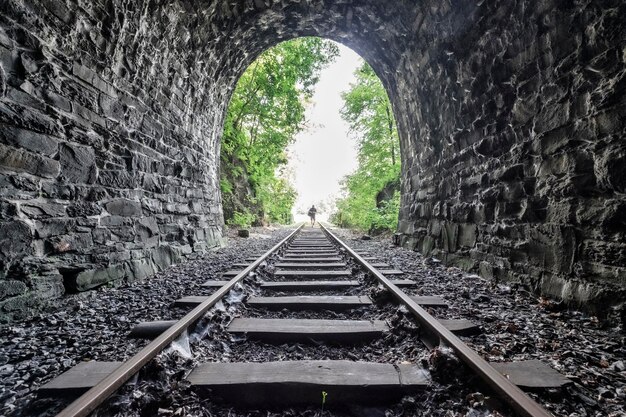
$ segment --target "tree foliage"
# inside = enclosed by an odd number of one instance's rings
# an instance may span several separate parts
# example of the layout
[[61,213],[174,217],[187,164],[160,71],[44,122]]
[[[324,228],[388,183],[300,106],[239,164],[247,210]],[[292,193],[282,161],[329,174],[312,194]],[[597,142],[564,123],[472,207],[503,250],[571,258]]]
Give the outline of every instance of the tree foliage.
[[399,207],[399,184],[400,178],[399,141],[391,104],[383,85],[370,66],[365,61],[355,74],[356,80],[349,90],[342,95],[344,103],[341,113],[342,118],[348,122],[352,133],[357,140],[358,166],[355,172],[344,179],[343,187],[346,194],[345,198],[338,201],[334,221],[342,226],[355,227],[364,230],[396,230]]
[[256,222],[266,221],[283,223],[291,221],[291,210],[296,198],[296,192],[286,179],[280,175],[280,167],[287,163],[285,151],[297,133],[303,129],[305,121],[305,104],[311,97],[321,70],[337,56],[338,48],[334,43],[318,38],[298,38],[278,45],[264,52],[245,72],[240,79],[233,94],[226,116],[221,151],[221,186],[226,220],[232,218],[235,213],[250,209],[256,217]]

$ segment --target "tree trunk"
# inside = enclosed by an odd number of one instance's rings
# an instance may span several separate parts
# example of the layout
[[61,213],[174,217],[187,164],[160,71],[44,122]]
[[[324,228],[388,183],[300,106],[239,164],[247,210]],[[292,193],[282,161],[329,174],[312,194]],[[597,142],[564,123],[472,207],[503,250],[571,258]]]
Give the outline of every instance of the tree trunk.
[[391,146],[391,153],[392,165],[396,165],[395,148],[393,137],[393,120],[389,106],[388,102],[385,106],[386,111],[387,115],[388,124]]

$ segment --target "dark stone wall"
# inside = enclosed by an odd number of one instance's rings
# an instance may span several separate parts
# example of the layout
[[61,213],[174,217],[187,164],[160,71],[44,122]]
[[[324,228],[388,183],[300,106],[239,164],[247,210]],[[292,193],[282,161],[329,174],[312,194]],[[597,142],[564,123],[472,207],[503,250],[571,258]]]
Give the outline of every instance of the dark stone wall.
[[227,90],[214,88],[223,81],[216,74],[216,68],[206,61],[218,62],[205,45],[194,45],[191,32],[193,10],[180,4],[156,6],[154,2],[98,1],[6,1],[0,7],[0,318],[20,317],[47,299],[58,297],[68,291],[83,291],[105,283],[143,278],[186,257],[220,244],[222,222],[217,173],[217,149],[223,108],[212,104],[225,101]]
[[405,70],[419,63],[414,79],[401,86],[399,116],[410,145],[405,147],[401,230],[405,244],[488,278],[522,283],[538,293],[597,310],[622,306],[626,297],[626,64],[626,3],[619,1],[485,1],[478,6],[448,10],[423,19],[420,41],[402,59]]
[[596,306],[623,303],[626,286],[624,172],[626,154],[624,139],[625,6],[619,1],[496,0],[474,1],[284,0],[243,0],[238,2],[175,0],[124,1],[120,0],[4,0],[0,10],[0,316],[19,315],[42,300],[112,281],[140,278],[220,243],[222,220],[218,182],[219,144],[223,113],[238,77],[260,52],[282,40],[305,35],[325,36],[348,45],[369,61],[389,91],[400,129],[403,169],[401,223],[402,243],[493,279],[520,281],[538,292]]

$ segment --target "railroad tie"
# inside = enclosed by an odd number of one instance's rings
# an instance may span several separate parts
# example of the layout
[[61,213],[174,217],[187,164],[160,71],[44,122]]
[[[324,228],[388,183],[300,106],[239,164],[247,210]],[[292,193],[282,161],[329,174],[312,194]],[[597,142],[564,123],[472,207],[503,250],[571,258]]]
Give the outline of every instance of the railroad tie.
[[307,319],[280,319],[248,318],[235,318],[228,327],[226,331],[236,334],[245,335],[249,338],[275,343],[323,341],[339,343],[354,343],[365,342],[381,336],[390,330],[384,321],[377,320],[373,321],[365,320],[329,320]]
[[[315,398],[300,396],[304,403],[319,403],[320,385],[332,388],[336,395],[343,389],[350,390],[352,395],[361,395],[365,401],[370,397],[385,401],[391,400],[385,397],[379,397],[379,393],[368,391],[369,384],[374,383],[376,389],[383,388],[378,380],[374,381],[370,378],[379,378],[381,372],[385,374],[389,373],[388,369],[370,367],[367,365],[383,365],[401,369],[410,370],[414,375],[402,374],[402,383],[397,374],[391,383],[394,391],[402,384],[409,384],[416,389],[429,383],[428,375],[424,372],[419,380],[420,368],[415,365],[402,365],[373,364],[365,362],[339,361],[286,361],[279,362],[254,363],[262,367],[261,371],[269,377],[276,376],[275,381],[269,381],[277,391],[272,391],[259,399],[270,401],[288,400],[293,397],[288,395],[283,398],[277,394],[288,385],[301,383],[307,385],[308,393],[314,392]],[[78,395],[93,387],[120,366],[123,362],[107,362],[92,361],[81,362],[47,383],[38,388],[38,395],[54,397]],[[546,364],[538,360],[513,362],[489,362],[492,366],[515,384],[523,388],[536,390],[560,388],[569,385],[571,381]],[[230,371],[236,368],[241,371],[250,363],[212,363],[201,365],[192,371],[188,378],[192,385],[202,388],[210,388],[212,384],[218,385],[222,376],[233,375],[233,379],[225,382],[224,388],[231,388],[235,399],[246,389],[264,382],[258,375],[259,369],[247,369],[252,377],[245,379],[246,372],[238,372],[236,376]],[[286,365],[281,370],[265,364],[278,364]],[[335,380],[339,386],[335,392],[333,382],[329,377],[340,378]],[[311,376],[310,380],[317,379],[317,384],[307,381],[307,375]],[[334,400],[346,400],[347,397],[336,396]],[[339,366],[338,362],[346,362],[346,366]],[[294,364],[304,364],[308,362],[304,368]],[[328,377],[320,373],[328,370]],[[310,367],[310,362],[316,362],[314,367]],[[287,378],[286,375],[293,375],[294,379]],[[349,369],[347,364],[353,364]]]
[[444,299],[440,297],[436,296],[411,296],[410,298],[414,301],[420,306],[433,307],[447,308],[449,306]]
[[344,269],[346,270],[291,270],[281,269],[275,271],[274,274],[276,276],[289,277],[317,277],[315,278],[334,277],[349,276],[352,274],[350,270]]
[[280,262],[299,263],[318,263],[339,262],[343,259],[339,257],[293,257],[285,256],[280,258]]
[[380,273],[384,275],[403,275],[404,273],[403,271],[395,269],[390,269],[386,270],[379,270]]
[[270,309],[311,310],[315,311],[328,310],[337,311],[357,308],[372,305],[372,300],[367,296],[290,296],[268,297],[252,297],[247,300],[247,304],[252,307],[256,307]]
[[307,249],[335,249],[337,248],[333,245],[329,244],[313,243],[299,243],[295,244],[291,244],[286,248],[291,249],[302,249],[300,248]]
[[391,283],[397,286],[398,287],[408,287],[417,285],[417,282],[414,281],[409,279],[404,279],[400,280],[391,280]]
[[281,291],[308,291],[345,289],[358,286],[359,282],[354,280],[334,281],[321,281],[317,280],[315,281],[275,281],[265,282],[260,285],[261,289]]
[[215,288],[219,288],[227,284],[228,282],[229,281],[219,280],[209,280],[200,285],[202,286],[201,287]]
[[396,400],[407,394],[413,393],[428,386],[430,380],[428,372],[416,365],[357,362],[342,360],[305,360],[256,363],[205,363],[198,366],[187,376],[188,381],[202,393],[209,389],[212,398],[216,396],[228,401],[235,401],[239,404],[254,405],[273,403],[283,405],[290,404],[320,404],[322,390],[328,393],[325,401],[328,406],[340,403],[385,403]]
[[275,268],[300,269],[304,268],[313,269],[321,269],[344,268],[348,266],[344,262],[312,263],[286,262],[280,262],[275,264]]
[[299,257],[333,257],[340,256],[339,252],[335,250],[333,251],[296,251],[290,250],[283,253],[284,256]]

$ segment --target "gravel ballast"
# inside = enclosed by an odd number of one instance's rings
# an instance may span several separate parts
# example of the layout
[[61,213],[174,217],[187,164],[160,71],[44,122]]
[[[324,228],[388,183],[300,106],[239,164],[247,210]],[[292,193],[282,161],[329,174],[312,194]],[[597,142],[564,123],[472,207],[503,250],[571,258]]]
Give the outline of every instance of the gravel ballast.
[[[420,363],[431,371],[433,388],[388,407],[346,407],[324,411],[323,416],[463,416],[500,415],[492,409],[507,410],[445,347],[429,351],[419,340],[419,327],[403,307],[386,302],[383,289],[362,287],[348,292],[357,294],[361,289],[380,304],[380,310],[359,309],[352,314],[319,312],[317,318],[386,319],[394,334],[364,345],[342,346],[305,344],[273,345],[234,337],[226,332],[226,327],[234,317],[258,317],[295,318],[303,315],[284,311],[266,312],[244,307],[245,295],[268,295],[255,284],[269,272],[262,268],[208,312],[189,338],[182,338],[142,371],[138,379],[109,400],[98,415],[143,416],[159,415],[228,416],[319,416],[321,407],[294,408],[257,411],[245,410],[199,398],[184,380],[184,375],[199,362],[216,361],[220,362],[319,359],[341,359]],[[489,360],[498,362],[527,359],[540,359],[573,381],[566,389],[530,394],[558,416],[624,416],[626,377],[624,366],[624,337],[620,327],[607,325],[596,318],[577,311],[563,309],[558,303],[536,298],[523,288],[487,281],[477,276],[443,266],[435,259],[421,257],[418,253],[392,246],[389,239],[362,240],[357,233],[336,229],[336,233],[354,248],[368,250],[393,267],[402,270],[420,285],[404,291],[417,295],[440,295],[449,303],[449,309],[429,310],[436,318],[464,318],[479,323],[482,334],[462,339]],[[178,319],[189,309],[171,308],[172,301],[187,295],[207,295],[215,290],[199,286],[208,279],[220,280],[219,273],[231,269],[232,264],[266,251],[293,229],[256,229],[248,239],[239,238],[232,231],[226,247],[214,251],[199,259],[169,268],[150,279],[68,296],[32,319],[13,323],[0,329],[0,384],[1,416],[55,415],[68,400],[36,399],[36,388],[80,362],[89,360],[118,361],[128,359],[149,341],[127,339],[129,330],[140,321]],[[355,278],[367,285],[369,279],[360,274]]]

